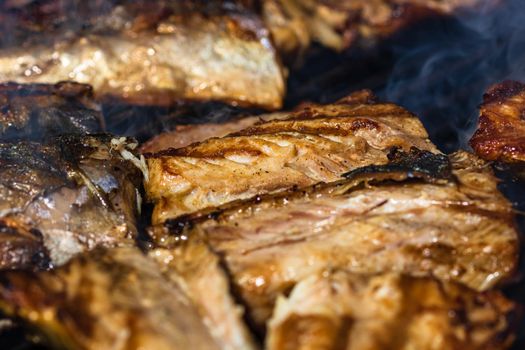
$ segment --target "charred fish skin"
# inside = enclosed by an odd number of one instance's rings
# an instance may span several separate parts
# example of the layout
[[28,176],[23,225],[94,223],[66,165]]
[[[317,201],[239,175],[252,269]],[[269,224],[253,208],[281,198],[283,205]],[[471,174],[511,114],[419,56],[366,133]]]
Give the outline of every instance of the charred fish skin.
[[100,248],[77,256],[64,265],[51,271],[37,272],[18,271],[4,272],[0,275],[0,309],[9,316],[19,318],[35,328],[53,348],[94,350],[103,349],[129,350],[148,349],[168,350],[177,349],[221,349],[214,340],[188,297],[177,284],[164,278],[154,261],[147,258],[138,249],[130,247],[108,249]]
[[[460,283],[478,291],[488,290],[512,278],[517,267],[518,253],[518,237],[511,205],[497,189],[497,180],[484,161],[467,152],[459,152],[450,156],[450,161],[445,163],[441,154],[435,154],[432,163],[424,152],[423,162],[416,162],[414,154],[405,154],[406,161],[415,161],[413,170],[399,167],[401,155],[397,155],[393,166],[386,164],[384,171],[371,166],[367,171],[356,172],[345,180],[274,194],[261,195],[246,201],[240,201],[168,221],[152,230],[154,240],[176,245],[184,246],[189,239],[205,239],[213,251],[221,257],[232,279],[234,288],[248,307],[251,318],[262,328],[272,312],[276,298],[303,278],[330,268],[339,268],[358,273],[397,272],[415,276],[433,276],[440,280]],[[434,172],[434,179],[429,181],[427,176]],[[426,171],[420,168],[426,164],[431,166]]]
[[279,297],[272,318],[268,321],[267,348],[272,350],[297,349],[402,349],[506,349],[513,343],[517,306],[497,291],[478,293],[458,284],[440,281],[427,277],[414,277],[392,273],[373,275],[352,274],[342,270],[333,270],[310,276],[298,283],[287,297]]
[[[43,250],[47,251],[53,265],[60,265],[79,252],[91,249],[98,245],[113,246],[132,244],[137,233],[136,224],[138,192],[142,179],[142,173],[130,159],[123,156],[123,151],[130,155],[138,144],[130,139],[115,139],[112,135],[102,134],[100,135],[63,135],[41,144],[32,141],[4,142],[0,144],[0,217],[4,220],[10,220],[30,228],[30,232],[38,232],[42,237]],[[7,247],[9,241],[5,241],[3,247]]]
[[[0,80],[22,83],[54,83],[64,80],[71,80],[92,85],[97,96],[102,99],[116,99],[135,104],[154,105],[169,105],[181,100],[217,100],[237,105],[256,106],[269,109],[280,109],[285,91],[284,73],[272,45],[269,33],[255,14],[240,2],[226,1],[127,1],[86,5],[81,1],[64,4],[55,0],[46,0],[24,16],[10,13],[15,19],[15,28],[20,28],[18,44],[5,40],[9,44],[0,50],[0,73]],[[6,26],[13,26],[12,20],[4,22]],[[80,16],[72,16],[77,10]]]
[[375,103],[368,92],[359,92],[334,104],[328,105],[309,105],[290,113],[288,118],[266,121],[221,138],[214,138],[179,149],[171,149],[152,154],[146,155],[150,176],[145,186],[148,199],[155,203],[153,223],[158,224],[168,219],[209,207],[217,206],[234,200],[245,199],[261,194],[280,191],[295,186],[303,187],[320,182],[337,181],[342,175],[350,170],[373,164],[381,165],[388,162],[387,156],[393,146],[406,151],[413,147],[434,153],[439,152],[431,142],[421,122],[412,114],[395,104]]
[[93,99],[92,88],[87,85],[70,82],[63,82],[54,85],[36,84],[26,84],[6,83],[0,84],[0,141],[11,141],[24,139],[29,140],[39,140],[63,134],[88,134],[99,133],[103,131],[104,121],[101,111],[101,107]]

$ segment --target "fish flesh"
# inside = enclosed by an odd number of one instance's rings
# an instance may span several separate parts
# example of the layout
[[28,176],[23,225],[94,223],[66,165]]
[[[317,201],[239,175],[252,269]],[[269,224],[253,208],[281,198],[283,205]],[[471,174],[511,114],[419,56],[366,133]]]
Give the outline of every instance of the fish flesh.
[[478,293],[453,283],[441,282],[431,278],[419,278],[393,273],[370,275],[353,274],[342,270],[335,270],[307,277],[295,286],[288,297],[281,296],[278,300],[272,317],[268,324],[266,348],[270,350],[333,349],[357,350],[364,349],[507,349],[513,340],[513,320],[516,315],[516,305],[505,298],[501,292],[493,291]]
[[330,105],[306,105],[301,109],[290,113],[288,118],[269,121],[257,124],[221,138],[214,138],[179,149],[171,149],[146,155],[150,177],[145,186],[148,199],[155,204],[152,220],[154,224],[208,207],[217,206],[234,200],[245,199],[258,195],[282,190],[296,186],[302,187],[321,182],[337,181],[346,171],[373,164],[380,165],[388,162],[388,155],[392,148],[399,148],[407,151],[412,147],[438,153],[436,147],[431,143],[425,130],[418,118],[401,107],[387,103],[374,103],[370,92],[365,91],[357,93]]
[[277,109],[281,107],[285,90],[284,73],[267,30],[258,16],[240,1],[100,1],[96,2],[47,0],[30,3],[18,8],[0,8],[0,32],[5,34],[0,35],[0,80],[21,83],[54,83],[69,80],[92,85],[97,97],[104,100],[115,99],[135,104],[156,105],[169,105],[181,100],[218,100],[238,105]]
[[[139,170],[140,161],[134,153],[138,143],[128,138],[115,138],[108,134],[88,135],[72,135],[57,136],[43,143],[31,141],[0,142],[0,219],[4,224],[1,230],[0,251],[5,254],[0,260],[4,262],[0,268],[14,268],[27,266],[33,256],[41,256],[44,251],[52,266],[63,264],[75,254],[99,246],[132,245],[137,234],[136,219],[140,205],[139,189],[144,174]],[[14,250],[9,247],[24,241],[30,243],[26,248]],[[8,262],[19,261],[20,265]]]
[[348,48],[354,45],[370,47],[378,41],[389,37],[410,25],[431,17],[444,16],[452,16],[462,10],[475,8],[482,5],[486,6],[498,1],[473,0],[316,0],[263,0],[262,5],[262,16],[274,39],[276,47],[286,56],[299,56],[303,53],[315,42],[333,50],[340,51]]
[[479,125],[476,131],[470,140],[470,144],[473,149],[480,157],[490,161],[499,161],[505,163],[519,165],[525,165],[525,84],[514,81],[507,81],[492,86],[484,96],[480,109]]
[[211,349],[223,349],[214,340],[195,307],[181,288],[164,277],[155,263],[137,249],[130,246],[110,249],[99,248],[87,253],[78,255],[66,264],[51,271],[32,272],[28,271],[16,271],[2,272],[0,280],[0,309],[9,316],[15,317],[33,325],[52,348],[96,350],[103,349],[125,350],[148,349],[162,350]]
[[332,269],[343,269],[351,272],[372,274],[387,272],[405,273],[414,276],[433,276],[442,281],[461,283],[476,291],[489,290],[512,278],[517,267],[519,243],[511,205],[497,189],[497,180],[486,163],[472,154],[462,151],[451,155],[450,159],[443,155],[414,149],[409,152],[395,151],[389,164],[359,168],[346,174],[347,179],[272,194],[260,195],[252,199],[230,203],[173,219],[152,228],[151,235],[156,243],[166,246],[184,246],[193,239],[204,240],[221,259],[232,280],[233,288],[247,306],[254,324],[262,328],[269,319],[278,296],[289,292],[294,285],[308,276]]

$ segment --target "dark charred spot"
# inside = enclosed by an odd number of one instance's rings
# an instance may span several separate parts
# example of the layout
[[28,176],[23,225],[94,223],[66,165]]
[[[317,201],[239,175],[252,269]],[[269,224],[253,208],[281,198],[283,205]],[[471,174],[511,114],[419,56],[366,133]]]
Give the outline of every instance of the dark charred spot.
[[499,84],[492,86],[483,97],[484,104],[498,103],[503,102],[508,99],[516,95],[525,91],[525,84],[515,81],[508,80]]
[[409,152],[405,152],[397,148],[392,148],[387,157],[389,161],[386,165],[371,165],[356,169],[344,174],[343,177],[349,178],[353,178],[360,175],[374,173],[405,173],[407,178],[422,178],[428,181],[440,179],[448,180],[452,179],[452,170],[450,162],[447,156],[442,154],[437,154],[412,147]]
[[380,128],[379,124],[373,120],[361,118],[359,118],[352,121],[351,127],[350,127],[352,131],[356,131],[360,129],[377,130]]

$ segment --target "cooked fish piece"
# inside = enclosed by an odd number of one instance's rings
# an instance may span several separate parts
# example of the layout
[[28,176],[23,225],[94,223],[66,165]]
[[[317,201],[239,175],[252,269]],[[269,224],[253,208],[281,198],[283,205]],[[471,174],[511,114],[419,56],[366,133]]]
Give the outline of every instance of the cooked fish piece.
[[0,84],[0,140],[29,139],[41,140],[47,137],[75,133],[81,134],[92,133],[99,133],[103,131],[104,122],[100,107],[93,99],[92,88],[87,85],[68,82],[64,82],[53,85],[35,84],[24,84],[6,83]]
[[46,0],[32,3],[17,11],[6,9],[0,15],[0,32],[10,34],[0,36],[0,80],[24,83],[54,83],[64,80],[71,80],[92,85],[97,96],[102,98],[113,97],[132,103],[166,105],[179,100],[217,100],[243,105],[253,105],[270,109],[280,108],[285,90],[284,75],[267,31],[258,16],[239,1],[122,1],[98,2]]
[[483,102],[480,108],[479,126],[470,141],[470,145],[479,156],[487,160],[494,161],[500,161],[505,163],[525,165],[525,84],[514,81],[506,81],[502,83],[492,86],[483,97]]
[[[33,244],[42,244],[48,253],[53,265],[60,265],[75,254],[99,245],[110,246],[132,244],[137,231],[135,223],[138,207],[137,203],[142,174],[134,162],[140,165],[138,160],[133,158],[133,148],[137,146],[136,142],[127,138],[118,139],[108,135],[68,135],[57,137],[44,144],[27,141],[0,143],[0,219],[15,221],[24,226],[29,228],[29,232],[43,237],[36,240],[32,240]],[[9,240],[2,240],[0,251],[9,251]],[[26,256],[18,258],[22,261],[28,261],[34,252],[28,248]]]
[[516,306],[497,291],[478,293],[454,283],[443,283],[431,278],[418,278],[392,273],[373,275],[354,274],[338,270],[310,276],[298,283],[293,289],[289,297],[279,297],[272,318],[269,322],[266,347],[273,350],[330,349],[421,349],[507,349],[513,341],[513,320],[516,316]]
[[40,232],[21,222],[8,217],[6,218],[0,218],[0,270],[15,269],[47,269],[50,265],[50,261],[49,254],[44,245],[43,238]]
[[205,242],[200,240],[190,241],[183,249],[176,247],[171,249],[157,248],[149,252],[149,256],[156,261],[167,278],[178,284],[185,293],[193,302],[200,316],[218,345],[220,349],[232,349],[247,350],[257,348],[243,320],[244,310],[240,305],[236,305],[231,295],[228,277],[220,264],[219,258],[212,252]]
[[52,271],[40,272],[3,272],[0,281],[0,307],[7,315],[20,318],[31,325],[44,336],[48,343],[55,348],[96,350],[103,349],[126,350],[151,349],[159,350],[188,349],[222,349],[213,339],[192,303],[181,288],[164,278],[154,262],[148,259],[137,248],[116,248],[107,250],[102,248],[76,257],[67,264]]
[[388,162],[387,154],[393,146],[408,150],[414,146],[423,150],[438,152],[434,145],[428,140],[428,136],[422,124],[416,117],[399,106],[383,103],[373,103],[369,93],[361,92],[331,105],[309,105],[295,112],[291,112],[288,119],[270,121],[254,125],[241,131],[222,138],[214,138],[179,149],[173,149],[147,155],[148,168],[150,176],[145,185],[148,198],[155,203],[152,223],[157,224],[174,217],[239,199],[245,199],[260,194],[278,191],[295,186],[307,186],[315,183],[338,180],[343,173],[356,168],[372,164],[384,164]]
[[327,47],[338,51],[349,47],[353,44],[370,45],[378,40],[383,39],[408,26],[413,23],[432,16],[453,15],[456,11],[467,8],[474,8],[482,3],[487,6],[488,1],[471,0],[322,0],[263,0],[262,7],[264,21],[270,30],[278,48],[282,53],[295,55],[299,54],[307,49],[313,40]]
[[288,113],[273,113],[257,116],[245,117],[223,123],[210,123],[186,125],[177,125],[174,130],[162,133],[145,142],[141,147],[141,153],[153,153],[172,148],[180,148],[215,137],[223,137],[231,133],[237,132],[243,129],[265,121],[279,119],[284,119],[288,117]]
[[445,156],[417,150],[408,153],[398,150],[391,155],[392,163],[382,166],[371,166],[351,171],[346,180],[276,194],[264,195],[167,221],[164,225],[155,227],[151,233],[156,242],[184,246],[184,242],[194,239],[205,239],[213,250],[220,256],[230,275],[235,289],[249,308],[250,315],[256,324],[262,327],[270,316],[277,296],[290,290],[296,283],[310,275],[334,268],[363,273],[399,272],[417,276],[432,275],[441,280],[458,282],[478,291],[487,290],[511,278],[516,268],[519,244],[511,205],[497,189],[497,181],[487,164],[470,153],[459,152],[450,156],[451,164]]

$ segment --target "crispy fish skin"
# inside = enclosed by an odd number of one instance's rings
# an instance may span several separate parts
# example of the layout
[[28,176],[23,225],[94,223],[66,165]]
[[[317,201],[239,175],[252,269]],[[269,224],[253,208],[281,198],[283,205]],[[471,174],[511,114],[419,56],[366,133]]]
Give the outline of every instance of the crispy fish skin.
[[512,164],[525,164],[525,85],[519,82],[513,81],[505,81],[505,82],[492,86],[483,97],[483,103],[481,104],[479,122],[478,128],[470,140],[470,145],[481,158],[492,161],[499,161]]
[[408,151],[413,146],[423,150],[437,152],[420,121],[404,109],[392,104],[372,103],[369,98],[366,103],[361,103],[367,95],[359,92],[357,97],[349,97],[336,104],[322,106],[310,105],[290,114],[288,119],[270,121],[258,124],[222,138],[214,138],[182,148],[146,155],[150,177],[144,186],[149,199],[155,203],[152,223],[157,224],[174,217],[235,200],[249,198],[255,195],[278,191],[295,186],[307,186],[316,183],[338,180],[342,174],[350,170],[372,164],[384,164],[388,162],[387,154],[394,146]]
[[295,285],[289,297],[279,297],[273,315],[268,324],[266,348],[271,350],[332,349],[422,349],[508,349],[514,338],[512,332],[516,306],[497,291],[478,293],[458,284],[443,282],[430,278],[419,278],[391,273],[375,275],[360,275],[338,270],[310,276]]
[[179,287],[165,279],[154,262],[144,256],[137,248],[99,249],[76,257],[67,264],[51,271],[41,272],[3,272],[0,278],[0,307],[7,315],[20,318],[32,325],[43,334],[50,345],[57,348],[96,350],[103,349],[126,350],[220,349],[209,333],[191,302]]
[[137,145],[133,140],[124,138],[115,144],[111,135],[64,135],[42,144],[28,141],[0,143],[0,218],[18,222],[41,234],[44,247],[48,251],[53,265],[60,265],[79,252],[93,248],[98,245],[113,246],[132,244],[137,232],[135,221],[137,213],[137,196],[142,177],[140,170],[129,160],[124,158],[118,148],[123,147],[131,155],[130,149]]
[[243,321],[244,308],[236,304],[231,294],[228,277],[220,264],[220,260],[204,241],[191,241],[183,249],[179,247],[163,248],[156,248],[147,254],[159,264],[160,269],[168,279],[177,283],[193,302],[200,316],[221,349],[226,350],[230,349],[247,350],[258,348]]
[[[85,29],[74,23],[57,23],[55,31],[42,20],[35,19],[34,27],[43,26],[41,31],[27,30],[26,37],[22,34],[22,43],[17,46],[8,46],[0,50],[0,80],[24,83],[54,83],[64,80],[71,80],[92,85],[97,96],[101,98],[115,98],[138,104],[168,105],[180,100],[217,100],[242,105],[252,105],[270,109],[280,109],[285,91],[284,74],[272,45],[268,32],[256,15],[240,5],[222,5],[223,1],[172,1],[151,2],[147,1],[124,1],[108,9],[103,7],[98,14],[95,7],[93,18],[88,14],[80,13]],[[23,18],[16,24],[29,26],[25,22],[33,20]],[[45,17],[53,19],[52,12]],[[37,41],[33,36],[42,38]]]
[[24,84],[6,83],[0,84],[0,140],[4,141],[9,140],[24,139],[41,140],[47,137],[57,136],[61,134],[72,134],[101,133],[104,127],[104,120],[101,112],[101,108],[93,99],[92,88],[87,85],[70,82],[63,82],[54,85],[34,84]]
[[478,291],[485,291],[511,278],[517,266],[519,244],[511,205],[497,189],[497,181],[485,162],[467,152],[459,152],[450,156],[448,178],[443,155],[432,155],[438,165],[430,168],[441,169],[433,181],[417,182],[414,178],[424,178],[433,172],[422,169],[428,161],[411,169],[401,162],[381,167],[373,166],[355,171],[345,180],[276,194],[262,195],[250,200],[238,202],[171,220],[153,230],[153,236],[165,242],[175,240],[174,245],[181,236],[187,239],[206,239],[213,251],[221,257],[233,281],[233,285],[246,304],[255,323],[262,327],[270,316],[277,296],[308,276],[334,267],[361,273],[399,272],[417,276],[431,275],[441,280],[458,282]]

